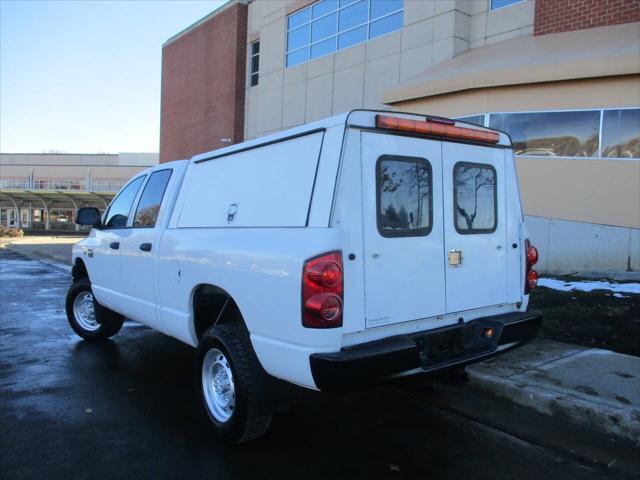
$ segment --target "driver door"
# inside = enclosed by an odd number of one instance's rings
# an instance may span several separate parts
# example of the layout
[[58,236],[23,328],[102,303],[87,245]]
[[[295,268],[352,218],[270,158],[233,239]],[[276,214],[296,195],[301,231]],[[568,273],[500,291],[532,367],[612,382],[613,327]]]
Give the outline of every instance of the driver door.
[[120,247],[129,230],[127,226],[131,210],[146,175],[142,175],[133,179],[121,190],[108,207],[103,219],[103,228],[95,230],[96,244],[92,253],[93,257],[91,263],[93,268],[89,267],[90,277],[93,292],[98,302],[108,308],[119,311],[122,297],[121,290],[121,278]]

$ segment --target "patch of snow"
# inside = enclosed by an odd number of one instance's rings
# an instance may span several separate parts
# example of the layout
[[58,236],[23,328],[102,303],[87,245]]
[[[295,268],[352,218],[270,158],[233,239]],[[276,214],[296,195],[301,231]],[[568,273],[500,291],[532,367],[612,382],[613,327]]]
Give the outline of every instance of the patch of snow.
[[617,298],[623,298],[623,293],[640,294],[640,283],[614,283],[606,281],[567,281],[551,278],[540,278],[537,285],[544,287],[567,292],[576,290],[580,291],[589,292],[596,290],[608,290],[616,293],[613,295]]

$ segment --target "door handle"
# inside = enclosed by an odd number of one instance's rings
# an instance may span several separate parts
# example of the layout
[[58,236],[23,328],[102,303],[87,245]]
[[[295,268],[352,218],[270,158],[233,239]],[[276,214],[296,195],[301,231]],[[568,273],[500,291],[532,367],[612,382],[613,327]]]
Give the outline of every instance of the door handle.
[[118,250],[120,245],[119,242],[111,242],[109,245],[109,246],[111,249]]
[[143,243],[139,245],[140,250],[147,252],[150,252],[152,248],[152,244],[150,243]]

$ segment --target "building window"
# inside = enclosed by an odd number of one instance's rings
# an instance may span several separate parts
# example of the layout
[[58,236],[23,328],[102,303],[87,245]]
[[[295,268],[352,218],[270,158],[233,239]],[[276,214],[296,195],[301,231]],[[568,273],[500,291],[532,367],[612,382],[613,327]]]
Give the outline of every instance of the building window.
[[491,114],[489,120],[489,126],[498,130],[506,131],[511,136],[515,154],[523,155],[575,157],[594,157],[598,155],[599,141],[600,111],[583,111],[542,112],[524,113],[505,113]]
[[625,109],[623,110],[607,110],[603,111],[602,135],[601,146],[601,156],[607,158],[640,158],[640,109]]
[[485,115],[484,114],[480,114],[478,115],[472,115],[461,117],[457,117],[456,120],[473,124],[481,126],[484,126],[485,119]]
[[287,17],[286,66],[290,67],[304,62],[400,29],[403,24],[403,0],[321,0]]
[[490,0],[490,9],[492,10],[496,10],[501,8],[506,7],[519,3],[522,3],[526,0]]
[[507,132],[513,141],[514,153],[518,155],[535,156],[579,157],[624,159],[640,159],[640,108],[623,108],[617,109],[562,111],[493,113],[460,117],[454,119]]
[[432,228],[431,173],[431,166],[426,159],[417,157],[408,157],[389,155],[383,155],[377,161],[377,224],[379,233],[385,237],[397,237],[420,236],[428,235]]
[[260,40],[253,42],[250,46],[250,85],[255,87],[258,83],[259,79],[259,62],[260,44]]

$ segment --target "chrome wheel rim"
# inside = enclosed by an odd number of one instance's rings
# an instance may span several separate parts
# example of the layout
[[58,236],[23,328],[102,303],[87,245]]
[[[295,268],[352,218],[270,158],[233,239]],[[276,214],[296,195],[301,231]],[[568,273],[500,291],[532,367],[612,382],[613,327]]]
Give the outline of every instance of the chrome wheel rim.
[[223,353],[216,348],[212,348],[205,355],[202,367],[202,386],[206,405],[211,415],[220,422],[226,422],[233,414],[235,406],[235,389],[232,371],[229,362]]
[[99,329],[100,325],[97,321],[95,314],[94,298],[91,292],[85,291],[76,296],[73,305],[73,312],[76,320],[80,327],[87,331],[95,331]]

